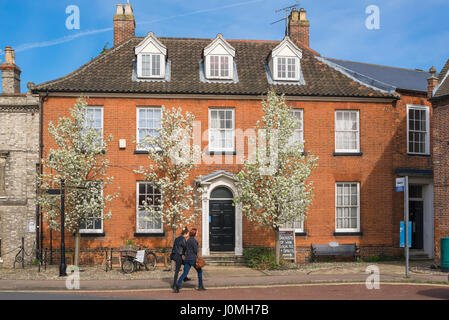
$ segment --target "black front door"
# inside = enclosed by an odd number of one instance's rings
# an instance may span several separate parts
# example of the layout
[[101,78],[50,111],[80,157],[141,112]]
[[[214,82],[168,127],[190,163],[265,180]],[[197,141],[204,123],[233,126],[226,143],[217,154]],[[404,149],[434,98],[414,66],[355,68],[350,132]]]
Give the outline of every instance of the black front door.
[[211,200],[209,209],[210,219],[210,224],[209,228],[210,232],[209,237],[211,251],[235,251],[235,208],[232,200]]
[[409,218],[412,223],[413,221],[412,228],[412,249],[423,249],[423,238],[424,232],[423,217],[424,210],[423,209],[423,201],[409,201]]

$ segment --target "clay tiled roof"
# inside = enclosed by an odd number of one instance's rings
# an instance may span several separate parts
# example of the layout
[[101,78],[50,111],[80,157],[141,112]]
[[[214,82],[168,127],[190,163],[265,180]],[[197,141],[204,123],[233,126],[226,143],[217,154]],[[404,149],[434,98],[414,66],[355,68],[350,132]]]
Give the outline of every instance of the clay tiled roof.
[[434,96],[436,98],[445,96],[449,95],[449,60],[448,60],[442,70],[439,76],[439,86]]
[[280,42],[276,41],[257,41],[227,40],[236,50],[235,62],[237,66],[238,82],[234,83],[216,83],[200,81],[199,63],[202,59],[203,50],[213,39],[167,38],[158,38],[167,48],[168,59],[171,64],[171,79],[166,82],[133,81],[134,48],[144,39],[140,37],[134,37],[104,53],[65,77],[38,85],[33,91],[100,93],[135,93],[158,94],[206,94],[229,95],[261,95],[266,93],[271,85],[279,93],[295,96],[361,97],[393,97],[390,93],[366,86],[317,59],[310,51],[304,49],[301,65],[306,85],[269,84],[265,67],[265,63],[272,49],[276,47]]

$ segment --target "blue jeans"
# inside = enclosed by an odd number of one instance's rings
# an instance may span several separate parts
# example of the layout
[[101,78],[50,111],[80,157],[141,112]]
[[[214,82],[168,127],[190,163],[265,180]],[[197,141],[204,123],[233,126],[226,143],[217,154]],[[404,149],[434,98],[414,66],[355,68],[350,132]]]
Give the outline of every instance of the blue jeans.
[[179,278],[177,284],[176,282],[177,287],[181,287],[181,285],[185,277],[187,277],[188,274],[192,266],[194,267],[198,274],[199,286],[200,287],[204,286],[203,285],[202,274],[202,269],[200,268],[196,268],[196,261],[185,260],[184,271],[180,278]]

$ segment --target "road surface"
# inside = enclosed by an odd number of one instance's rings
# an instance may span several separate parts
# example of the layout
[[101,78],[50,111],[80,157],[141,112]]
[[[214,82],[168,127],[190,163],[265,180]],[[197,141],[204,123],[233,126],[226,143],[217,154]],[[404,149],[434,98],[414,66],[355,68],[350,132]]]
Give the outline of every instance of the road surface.
[[197,291],[190,288],[181,289],[180,293],[176,294],[169,290],[143,290],[88,292],[79,291],[45,292],[36,293],[0,292],[0,300],[23,299],[29,300],[40,299],[48,300],[99,299],[136,299],[165,300],[445,300],[449,300],[449,285],[435,285],[387,284],[381,284],[379,290],[368,290],[364,284],[321,284],[317,285],[300,285],[242,288],[210,288],[204,292]]

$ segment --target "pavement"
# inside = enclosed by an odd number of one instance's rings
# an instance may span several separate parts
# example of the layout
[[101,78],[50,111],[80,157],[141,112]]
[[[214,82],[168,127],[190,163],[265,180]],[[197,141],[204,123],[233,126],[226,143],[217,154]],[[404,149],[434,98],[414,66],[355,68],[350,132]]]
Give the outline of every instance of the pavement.
[[[281,286],[312,284],[324,284],[365,283],[369,274],[365,272],[365,266],[357,268],[342,268],[336,269],[330,268],[307,273],[295,271],[289,272],[267,272],[241,267],[227,267],[207,266],[204,270],[204,287],[218,289]],[[106,291],[149,290],[168,290],[173,280],[171,272],[165,272],[163,276],[156,279],[101,279],[91,280],[83,279],[82,272],[80,278],[80,290],[93,292]],[[380,283],[421,284],[437,284],[449,287],[448,275],[440,272],[429,272],[425,273],[411,272],[408,279],[396,269],[380,266]],[[17,291],[25,292],[40,291],[66,291],[66,277],[61,279],[37,280],[29,279],[25,280],[9,279],[0,280],[0,292]],[[189,276],[193,280],[184,284],[184,289],[193,289],[197,284],[196,272],[192,271]]]

